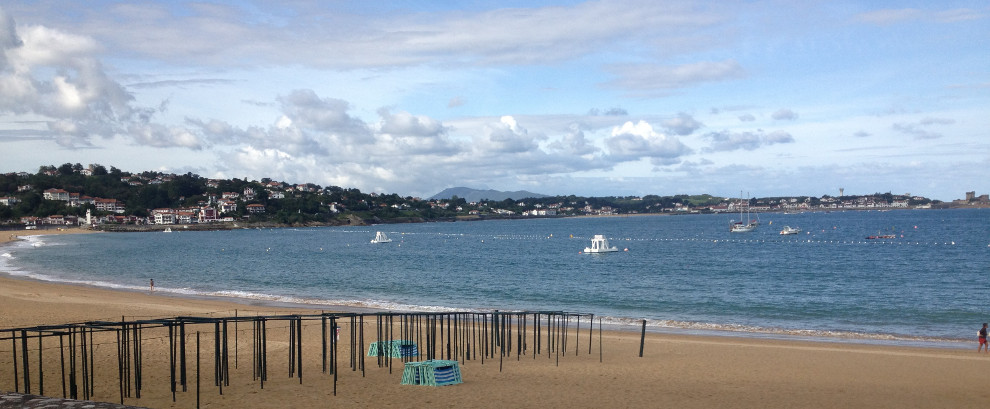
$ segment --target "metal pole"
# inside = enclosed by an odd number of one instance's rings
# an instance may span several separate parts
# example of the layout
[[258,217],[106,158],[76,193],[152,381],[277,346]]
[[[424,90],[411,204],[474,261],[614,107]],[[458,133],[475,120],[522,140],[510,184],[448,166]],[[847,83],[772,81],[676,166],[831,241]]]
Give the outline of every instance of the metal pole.
[[643,357],[644,347],[645,343],[646,325],[646,320],[642,320],[641,342],[640,345],[639,353],[639,357]]

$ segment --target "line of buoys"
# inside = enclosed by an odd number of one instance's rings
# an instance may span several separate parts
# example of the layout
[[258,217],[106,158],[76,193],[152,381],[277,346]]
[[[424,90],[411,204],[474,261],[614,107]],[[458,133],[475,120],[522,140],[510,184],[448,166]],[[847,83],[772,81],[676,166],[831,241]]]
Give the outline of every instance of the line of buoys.
[[[666,242],[689,241],[695,241],[715,243],[791,243],[814,244],[866,244],[879,245],[883,244],[898,245],[955,245],[955,241],[945,242],[917,242],[898,240],[874,240],[854,239],[838,240],[832,239],[800,238],[796,236],[792,239],[780,239],[776,240],[764,238],[754,239],[728,238],[692,237],[656,238],[648,238],[618,237],[612,240],[636,241],[640,242],[661,241]],[[487,235],[476,235],[464,233],[435,233],[439,235],[455,238],[472,236],[481,237],[480,242],[485,243],[487,239],[500,240],[545,240],[555,238],[553,233],[542,235],[519,235],[503,234],[491,236]],[[589,237],[577,236],[570,234],[566,237],[570,239],[585,240]],[[807,231],[805,237],[811,236],[812,232]],[[400,233],[404,234],[425,234],[423,233]],[[898,238],[903,239],[905,235],[901,234]],[[827,230],[823,229],[822,232],[828,234]],[[623,250],[628,251],[628,247]],[[836,225],[833,230],[837,229]]]

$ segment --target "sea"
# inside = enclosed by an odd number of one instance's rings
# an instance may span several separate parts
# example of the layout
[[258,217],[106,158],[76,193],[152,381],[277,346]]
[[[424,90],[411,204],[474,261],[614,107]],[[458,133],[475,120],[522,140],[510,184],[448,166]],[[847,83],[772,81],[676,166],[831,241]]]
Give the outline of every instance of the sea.
[[[757,214],[760,224],[754,233],[729,233],[730,214],[651,215],[522,219],[329,227],[252,229],[156,232],[34,236],[0,247],[0,271],[14,277],[145,292],[154,278],[156,292],[182,297],[217,297],[255,304],[298,305],[331,311],[354,309],[437,312],[462,311],[558,311],[596,315],[596,323],[638,331],[644,321],[648,331],[694,334],[965,348],[973,347],[981,323],[990,321],[990,209],[941,210],[847,211]],[[592,255],[583,251],[597,233],[603,235],[621,251]],[[378,231],[388,234],[392,243],[370,243]],[[779,235],[785,225],[802,229],[799,235]],[[867,239],[879,235],[893,238]]]

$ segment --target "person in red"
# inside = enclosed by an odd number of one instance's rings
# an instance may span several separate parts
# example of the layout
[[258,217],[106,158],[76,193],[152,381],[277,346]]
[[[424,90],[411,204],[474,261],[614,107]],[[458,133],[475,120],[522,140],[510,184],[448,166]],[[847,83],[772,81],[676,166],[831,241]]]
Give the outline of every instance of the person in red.
[[982,351],[985,353],[990,352],[990,344],[988,344],[987,335],[988,337],[988,324],[983,322],[983,327],[979,330],[978,334],[979,342],[978,353]]

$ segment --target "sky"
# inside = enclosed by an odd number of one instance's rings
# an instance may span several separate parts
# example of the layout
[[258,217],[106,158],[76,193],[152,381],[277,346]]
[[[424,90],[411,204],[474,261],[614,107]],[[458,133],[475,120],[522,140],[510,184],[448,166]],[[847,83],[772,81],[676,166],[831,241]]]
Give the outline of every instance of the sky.
[[307,183],[426,198],[450,187],[532,192],[549,195],[618,196],[705,194],[728,197],[819,196],[827,195],[910,194],[946,201],[990,192],[990,7],[986,1],[491,1],[88,1],[84,2],[7,0],[0,4],[0,172],[34,172],[45,165],[96,164],[132,172],[159,171],[208,177]]

